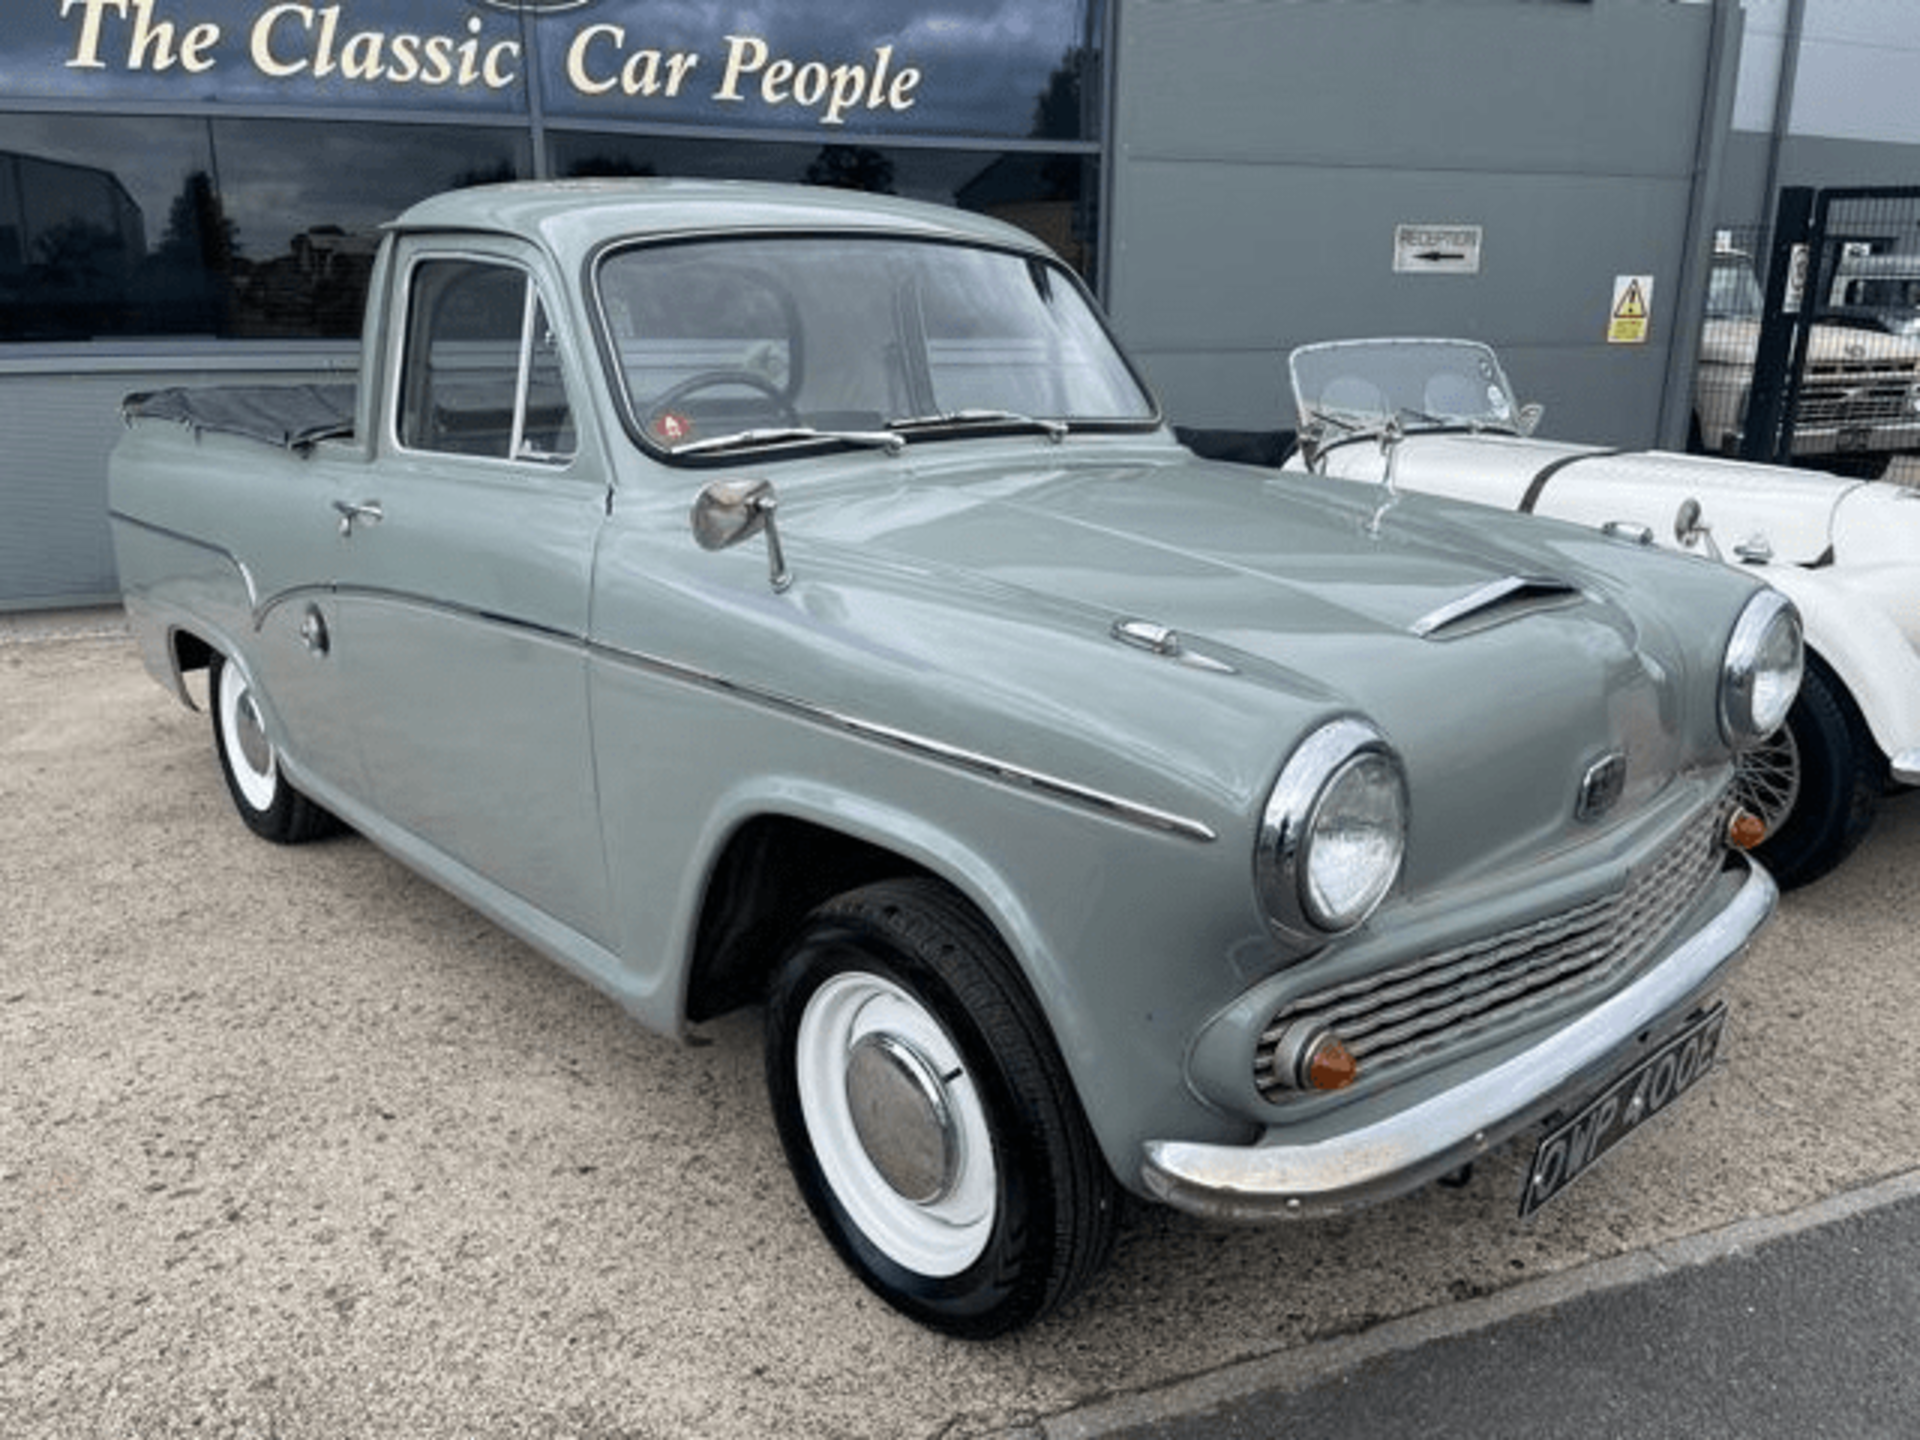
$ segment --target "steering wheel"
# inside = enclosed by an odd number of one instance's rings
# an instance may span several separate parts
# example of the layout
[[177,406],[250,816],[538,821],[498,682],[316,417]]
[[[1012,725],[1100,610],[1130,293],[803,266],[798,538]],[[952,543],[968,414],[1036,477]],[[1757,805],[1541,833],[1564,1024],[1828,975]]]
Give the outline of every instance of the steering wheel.
[[737,385],[756,391],[778,407],[779,417],[783,423],[796,426],[800,424],[800,418],[787,393],[767,377],[755,371],[742,368],[724,368],[697,373],[673,385],[653,401],[648,411],[649,425],[692,395],[708,389],[726,385]]

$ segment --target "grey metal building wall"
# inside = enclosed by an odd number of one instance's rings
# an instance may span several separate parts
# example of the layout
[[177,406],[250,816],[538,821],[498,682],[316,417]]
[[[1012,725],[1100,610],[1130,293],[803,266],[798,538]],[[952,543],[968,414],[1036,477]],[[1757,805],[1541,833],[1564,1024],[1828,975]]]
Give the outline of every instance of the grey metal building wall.
[[1743,0],[1746,22],[1737,95],[1717,209],[1720,225],[1757,228],[1772,222],[1775,191],[1781,186],[1835,187],[1920,185],[1920,5],[1911,0]]
[[[1495,344],[1524,396],[1546,402],[1548,434],[1643,446],[1683,425],[1716,139],[1726,131],[1739,26],[1731,6],[1652,0],[1459,0],[1421,4],[1360,0],[1125,0],[1118,12],[1111,192],[1110,307],[1179,423],[1236,428],[1287,426],[1284,354],[1295,343],[1360,334],[1459,334]],[[1396,224],[1481,225],[1483,245],[1478,275],[1394,273]],[[1645,344],[1608,344],[1614,278],[1653,275],[1652,324]]]
[[255,345],[240,353],[193,355],[194,346],[152,346],[142,352],[28,360],[0,357],[0,433],[7,441],[0,463],[7,514],[0,531],[0,609],[32,609],[117,602],[119,590],[107,522],[106,471],[108,453],[118,433],[117,406],[125,394],[167,386],[236,383],[251,379],[297,383],[350,376],[357,366],[357,350],[336,346],[308,347],[293,354]]

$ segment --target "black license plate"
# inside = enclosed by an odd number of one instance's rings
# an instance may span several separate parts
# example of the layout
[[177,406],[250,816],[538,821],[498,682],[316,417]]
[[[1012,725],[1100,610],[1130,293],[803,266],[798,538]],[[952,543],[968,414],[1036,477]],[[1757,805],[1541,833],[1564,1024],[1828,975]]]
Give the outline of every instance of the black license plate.
[[1536,1149],[1520,1201],[1520,1216],[1529,1216],[1551,1200],[1647,1120],[1668,1107],[1712,1070],[1725,1029],[1728,1009],[1723,1001],[1700,1015],[1656,1051],[1624,1072],[1574,1115],[1548,1134]]
[[1837,436],[1837,448],[1840,452],[1855,453],[1867,451],[1871,443],[1872,433],[1870,427],[1858,426],[1839,429]]

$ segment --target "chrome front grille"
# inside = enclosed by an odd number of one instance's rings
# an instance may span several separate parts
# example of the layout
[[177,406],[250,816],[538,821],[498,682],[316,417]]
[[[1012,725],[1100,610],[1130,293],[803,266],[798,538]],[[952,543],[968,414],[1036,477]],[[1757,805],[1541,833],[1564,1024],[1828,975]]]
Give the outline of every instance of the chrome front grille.
[[1824,426],[1908,421],[1915,418],[1910,408],[1910,388],[1904,383],[1862,384],[1841,387],[1809,386],[1802,394],[1797,423],[1803,426]]
[[1255,1048],[1254,1081],[1267,1100],[1280,1102],[1302,1094],[1274,1072],[1282,1037],[1299,1025],[1335,1032],[1359,1062],[1361,1084],[1369,1088],[1386,1077],[1565,1004],[1585,993],[1603,991],[1642,965],[1719,869],[1725,816],[1717,805],[1704,811],[1650,864],[1631,876],[1618,891],[1554,915],[1383,971],[1290,999],[1272,1016]]

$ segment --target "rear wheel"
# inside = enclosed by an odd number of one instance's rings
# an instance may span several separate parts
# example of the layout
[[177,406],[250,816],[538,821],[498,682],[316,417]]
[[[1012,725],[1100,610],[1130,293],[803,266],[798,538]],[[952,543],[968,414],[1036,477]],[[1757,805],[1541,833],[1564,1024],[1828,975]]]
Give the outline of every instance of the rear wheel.
[[1881,787],[1879,752],[1834,675],[1810,655],[1800,691],[1780,732],[1741,758],[1736,790],[1742,804],[1766,822],[1768,838],[1755,853],[1783,889],[1803,885],[1827,873],[1849,855],[1871,826]]
[[277,752],[268,738],[254,689],[242,669],[216,652],[210,659],[209,695],[216,749],[230,794],[243,820],[255,834],[279,844],[297,844],[329,832],[335,823],[332,816],[292,786],[281,772]]
[[1111,1247],[1117,1211],[1116,1189],[1049,1035],[997,937],[969,905],[937,881],[882,882],[844,895],[815,911],[782,966],[767,1005],[767,1077],[776,1125],[803,1197],[842,1258],[886,1302],[929,1327],[967,1338],[985,1338],[1030,1322],[1088,1281]]

